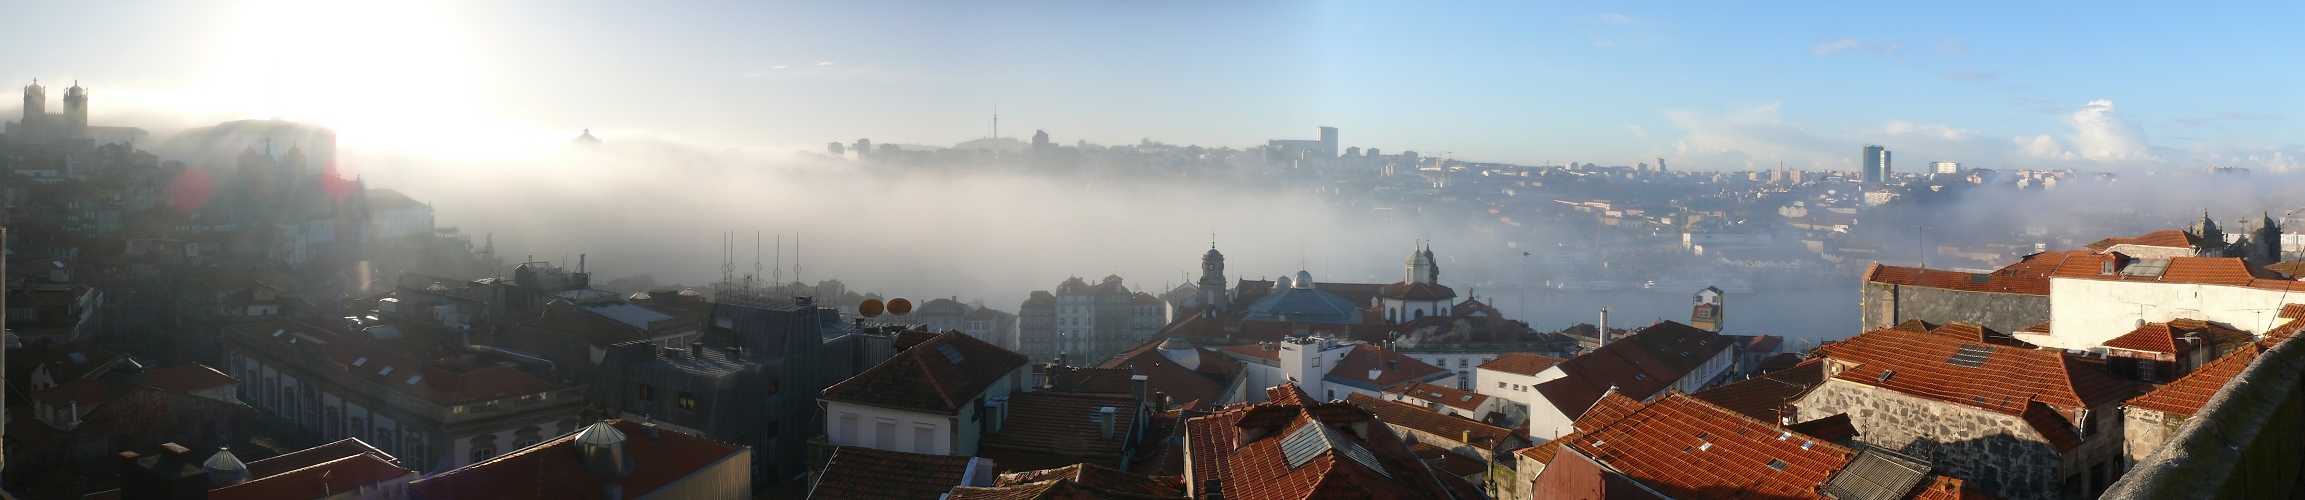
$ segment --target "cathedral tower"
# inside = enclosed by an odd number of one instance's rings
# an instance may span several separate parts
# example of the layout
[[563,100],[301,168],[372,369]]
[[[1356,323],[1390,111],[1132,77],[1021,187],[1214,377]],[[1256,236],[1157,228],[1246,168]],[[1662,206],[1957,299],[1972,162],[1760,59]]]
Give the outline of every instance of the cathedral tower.
[[22,124],[29,126],[43,119],[46,113],[45,108],[46,100],[44,87],[40,86],[35,78],[33,83],[23,88],[24,93],[23,100],[23,117]]
[[1420,243],[1412,252],[1411,256],[1404,264],[1404,277],[1403,282],[1412,283],[1437,284],[1439,271],[1433,255],[1428,244]]
[[1197,283],[1199,291],[1199,302],[1215,309],[1222,310],[1226,304],[1226,290],[1227,282],[1224,273],[1224,257],[1213,245],[1203,256],[1201,269],[1202,273]]
[[88,98],[87,91],[75,82],[73,86],[67,89],[63,98],[63,112],[64,128],[63,132],[66,137],[75,138],[84,137],[88,123]]

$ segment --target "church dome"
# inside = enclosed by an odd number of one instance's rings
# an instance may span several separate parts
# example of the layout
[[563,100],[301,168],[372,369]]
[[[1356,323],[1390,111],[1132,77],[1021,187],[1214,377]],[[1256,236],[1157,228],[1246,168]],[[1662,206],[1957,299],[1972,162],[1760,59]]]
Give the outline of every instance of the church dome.
[[1301,289],[1312,289],[1314,286],[1311,275],[1308,271],[1300,271],[1296,276],[1295,280],[1292,285],[1292,288]]
[[213,487],[219,488],[249,482],[251,475],[245,464],[229,451],[228,447],[220,450],[202,464],[202,469],[206,472]]

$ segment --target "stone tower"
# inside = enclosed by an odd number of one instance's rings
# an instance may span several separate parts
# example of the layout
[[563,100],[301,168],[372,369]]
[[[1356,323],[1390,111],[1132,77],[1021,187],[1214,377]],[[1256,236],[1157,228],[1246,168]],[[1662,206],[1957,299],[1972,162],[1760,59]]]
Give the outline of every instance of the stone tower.
[[45,90],[35,79],[33,83],[23,88],[23,115],[22,124],[29,126],[45,118],[45,107],[46,103]]
[[1224,272],[1224,257],[1213,245],[1203,256],[1201,268],[1202,273],[1197,283],[1201,303],[1218,310],[1225,309],[1227,296],[1226,291],[1227,282]]
[[63,115],[64,127],[61,132],[67,137],[72,138],[84,137],[88,124],[88,95],[86,89],[76,83],[67,89],[63,98]]
[[1404,265],[1404,277],[1403,282],[1412,283],[1437,284],[1439,272],[1436,262],[1428,244],[1420,242]]

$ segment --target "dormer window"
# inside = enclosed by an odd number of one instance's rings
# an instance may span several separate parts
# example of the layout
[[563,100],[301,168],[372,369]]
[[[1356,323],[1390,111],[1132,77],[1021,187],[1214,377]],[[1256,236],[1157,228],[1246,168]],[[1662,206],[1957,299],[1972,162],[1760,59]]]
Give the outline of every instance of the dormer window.
[[684,391],[679,393],[678,398],[678,404],[681,409],[686,410],[695,410],[697,407],[697,399],[695,395]]

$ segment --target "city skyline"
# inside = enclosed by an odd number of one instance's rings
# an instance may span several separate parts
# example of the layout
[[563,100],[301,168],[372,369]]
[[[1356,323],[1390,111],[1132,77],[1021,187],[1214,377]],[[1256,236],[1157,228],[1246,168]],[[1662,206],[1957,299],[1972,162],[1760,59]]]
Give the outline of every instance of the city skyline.
[[[14,84],[82,82],[99,96],[94,121],[152,127],[156,134],[217,119],[282,117],[338,128],[347,147],[469,159],[505,158],[561,143],[583,128],[608,139],[652,138],[718,149],[817,150],[828,140],[947,145],[987,135],[996,104],[1011,138],[1047,129],[1059,144],[1161,142],[1237,148],[1304,135],[1314,125],[1340,127],[1343,147],[1413,150],[1475,161],[1625,165],[1662,156],[1682,171],[1775,168],[1858,170],[1853,144],[1880,143],[1916,162],[1957,161],[1976,167],[2131,171],[2229,166],[2282,172],[2298,161],[2294,102],[2283,85],[2297,70],[2261,65],[2248,48],[2281,46],[2298,36],[2268,25],[2285,6],[2249,6],[2144,15],[2027,5],[1992,16],[1963,16],[1964,9],[1819,6],[1747,12],[1730,7],[1388,6],[1353,3],[1173,6],[996,4],[732,5],[294,3],[254,0],[218,8],[120,2],[93,26],[40,21],[72,17],[80,7],[30,6],[0,40],[40,48],[2,77]],[[145,50],[117,56],[98,43],[47,44],[72,39],[125,41]]]

